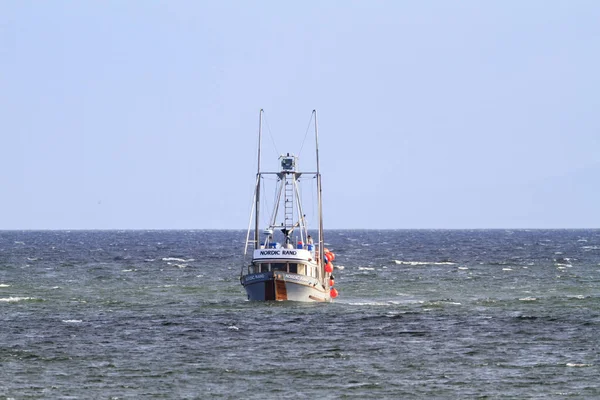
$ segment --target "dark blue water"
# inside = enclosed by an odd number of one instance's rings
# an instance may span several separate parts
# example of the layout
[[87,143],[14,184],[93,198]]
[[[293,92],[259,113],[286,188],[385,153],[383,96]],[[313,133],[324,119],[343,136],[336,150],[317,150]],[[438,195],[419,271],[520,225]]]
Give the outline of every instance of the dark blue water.
[[245,231],[112,231],[0,232],[0,398],[30,399],[35,398],[294,398],[513,398],[600,398],[600,230],[516,231],[326,231],[327,246],[336,253],[336,285],[341,295],[331,304],[249,303],[238,281]]

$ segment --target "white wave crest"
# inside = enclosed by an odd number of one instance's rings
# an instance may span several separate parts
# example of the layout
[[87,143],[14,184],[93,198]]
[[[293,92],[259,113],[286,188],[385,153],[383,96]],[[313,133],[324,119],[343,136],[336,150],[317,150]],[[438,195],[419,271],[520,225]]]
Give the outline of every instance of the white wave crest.
[[347,304],[354,306],[387,306],[394,305],[388,302],[352,302]]
[[593,364],[575,363],[567,363],[566,366],[569,367],[588,367],[593,366]]
[[537,298],[533,297],[527,297],[523,298],[519,298],[520,301],[537,301]]
[[0,302],[6,302],[10,303],[29,300],[33,299],[30,297],[9,297],[7,298],[0,298]]
[[172,266],[177,267],[183,269],[183,268],[187,268],[189,266],[185,264],[170,263],[170,262],[166,264]]
[[581,249],[588,250],[600,250],[600,246],[596,245],[592,245],[594,246],[582,246]]
[[0,284],[0,288],[10,287],[10,285],[6,284]]
[[358,267],[358,270],[372,271],[376,269],[372,267]]
[[83,320],[78,320],[72,319],[74,320],[62,320],[63,323],[81,323],[82,321]]
[[435,262],[415,261],[410,261],[394,260],[395,263],[401,265],[409,265],[413,266],[424,265],[454,265],[457,263],[451,262]]
[[166,257],[162,258],[162,261],[168,261],[183,262],[183,263],[195,261],[193,258],[187,259],[172,257]]

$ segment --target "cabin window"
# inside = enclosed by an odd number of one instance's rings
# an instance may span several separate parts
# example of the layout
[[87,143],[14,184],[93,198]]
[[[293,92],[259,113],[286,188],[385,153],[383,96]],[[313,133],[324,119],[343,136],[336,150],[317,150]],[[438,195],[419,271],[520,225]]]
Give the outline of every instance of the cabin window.
[[[297,264],[297,273],[302,275],[306,275],[306,265],[302,264]],[[291,270],[291,265],[290,268]]]
[[259,263],[253,264],[248,267],[248,271],[250,274],[255,273],[263,273],[271,271],[280,271],[294,273],[307,276],[316,277],[316,270],[313,266],[300,263],[283,263]]
[[273,263],[271,264],[273,272],[274,271],[287,271],[287,264],[285,263]]

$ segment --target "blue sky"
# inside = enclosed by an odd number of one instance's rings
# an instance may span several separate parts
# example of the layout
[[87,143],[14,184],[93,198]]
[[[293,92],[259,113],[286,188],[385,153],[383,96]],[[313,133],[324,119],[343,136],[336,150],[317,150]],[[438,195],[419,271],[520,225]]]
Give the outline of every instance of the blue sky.
[[318,110],[326,228],[600,228],[600,73],[600,3],[596,1],[290,1],[96,1],[74,2],[1,1],[0,6],[0,229],[191,229],[246,228],[254,181],[258,110],[263,107],[278,150],[298,152],[313,108]]

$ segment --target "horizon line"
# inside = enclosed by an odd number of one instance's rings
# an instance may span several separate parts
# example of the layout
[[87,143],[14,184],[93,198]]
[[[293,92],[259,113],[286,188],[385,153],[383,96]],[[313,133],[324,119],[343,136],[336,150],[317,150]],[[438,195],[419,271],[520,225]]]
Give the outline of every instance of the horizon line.
[[[51,232],[68,231],[247,231],[247,228],[5,228],[0,228],[0,232],[46,231]],[[422,230],[456,231],[463,230],[514,230],[518,231],[537,230],[600,230],[600,227],[561,227],[541,228],[537,227],[527,228],[518,228],[500,227],[498,228],[325,228],[324,231],[361,231],[370,230],[374,231],[387,230],[389,231],[396,230],[417,231]],[[308,229],[309,231],[316,230],[314,229]]]

